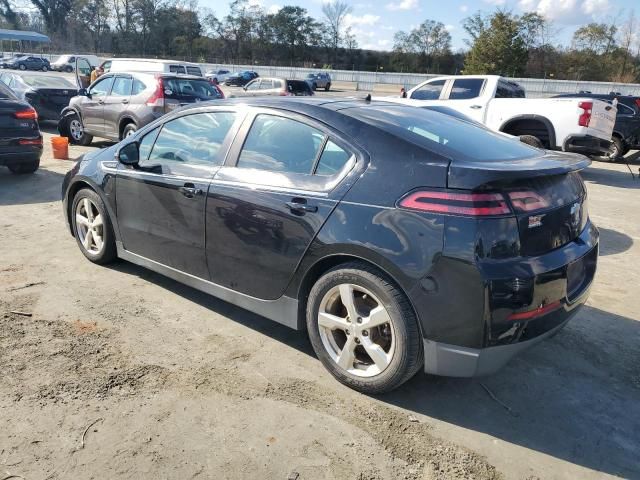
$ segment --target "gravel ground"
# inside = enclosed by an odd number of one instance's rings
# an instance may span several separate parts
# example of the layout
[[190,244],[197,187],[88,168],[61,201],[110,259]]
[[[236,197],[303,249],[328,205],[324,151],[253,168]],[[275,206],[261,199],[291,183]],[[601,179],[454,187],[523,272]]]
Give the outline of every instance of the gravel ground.
[[[501,372],[486,379],[446,379],[420,374],[396,392],[377,398],[363,396],[336,383],[315,358],[305,336],[124,261],[104,268],[87,262],[64,226],[60,205],[60,183],[73,162],[52,160],[48,146],[40,170],[32,176],[15,176],[0,167],[0,429],[0,478],[30,479],[223,479],[561,479],[640,478],[640,317],[638,196],[640,181],[632,179],[625,165],[596,163],[583,174],[588,184],[592,219],[601,227],[602,243],[598,275],[588,305],[560,334],[520,356]],[[71,147],[72,158],[87,149]],[[46,144],[54,127],[47,125]],[[640,164],[632,158],[634,172]]]

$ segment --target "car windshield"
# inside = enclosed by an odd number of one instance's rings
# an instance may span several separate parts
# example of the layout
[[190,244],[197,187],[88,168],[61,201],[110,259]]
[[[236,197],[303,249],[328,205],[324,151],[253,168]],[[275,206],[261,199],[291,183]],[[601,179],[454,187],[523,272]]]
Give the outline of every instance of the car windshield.
[[475,161],[493,161],[498,162],[511,159],[531,158],[540,155],[541,151],[512,138],[496,133],[467,121],[461,120],[446,114],[420,108],[396,105],[344,109],[343,113],[377,126],[411,142],[417,144],[453,160],[460,159]]
[[23,75],[22,80],[29,86],[33,88],[53,88],[76,89],[77,87],[70,81],[62,77],[49,76],[45,75]]
[[167,98],[173,98],[188,101],[202,100],[202,101],[218,99],[221,98],[220,92],[206,80],[174,78],[164,78],[163,82]]

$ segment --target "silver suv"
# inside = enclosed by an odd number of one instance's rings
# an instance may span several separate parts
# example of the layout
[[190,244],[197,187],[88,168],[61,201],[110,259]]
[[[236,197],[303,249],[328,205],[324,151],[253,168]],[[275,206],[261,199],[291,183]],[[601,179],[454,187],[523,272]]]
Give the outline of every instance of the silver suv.
[[317,90],[319,88],[323,88],[327,91],[329,91],[331,87],[331,77],[329,73],[322,72],[318,73],[312,73],[308,74],[305,80],[310,85],[313,90]]

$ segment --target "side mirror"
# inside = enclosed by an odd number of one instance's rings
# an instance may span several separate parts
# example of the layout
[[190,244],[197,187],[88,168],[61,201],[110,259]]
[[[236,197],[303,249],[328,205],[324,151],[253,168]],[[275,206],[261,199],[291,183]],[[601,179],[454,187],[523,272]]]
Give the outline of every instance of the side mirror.
[[78,95],[81,96],[89,96],[88,92],[86,88],[82,88],[78,90]]
[[116,155],[119,162],[125,165],[137,166],[139,162],[139,143],[134,141],[125,145],[118,151]]

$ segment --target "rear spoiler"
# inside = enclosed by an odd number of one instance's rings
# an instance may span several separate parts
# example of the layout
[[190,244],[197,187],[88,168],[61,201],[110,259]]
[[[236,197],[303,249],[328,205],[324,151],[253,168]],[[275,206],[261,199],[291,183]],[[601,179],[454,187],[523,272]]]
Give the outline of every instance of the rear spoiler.
[[523,159],[496,161],[450,161],[447,184],[448,188],[473,190],[490,183],[515,180],[534,177],[558,175],[585,169],[591,164],[591,160],[583,155],[548,151],[544,155]]

